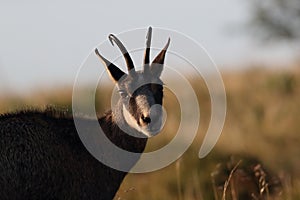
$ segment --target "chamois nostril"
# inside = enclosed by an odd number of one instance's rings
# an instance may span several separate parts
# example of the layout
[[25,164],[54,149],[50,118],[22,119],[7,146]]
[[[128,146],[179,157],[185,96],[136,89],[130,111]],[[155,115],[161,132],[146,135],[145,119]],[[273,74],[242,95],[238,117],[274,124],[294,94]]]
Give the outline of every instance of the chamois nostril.
[[151,118],[148,116],[145,117],[143,114],[141,118],[144,123],[147,124],[151,123]]

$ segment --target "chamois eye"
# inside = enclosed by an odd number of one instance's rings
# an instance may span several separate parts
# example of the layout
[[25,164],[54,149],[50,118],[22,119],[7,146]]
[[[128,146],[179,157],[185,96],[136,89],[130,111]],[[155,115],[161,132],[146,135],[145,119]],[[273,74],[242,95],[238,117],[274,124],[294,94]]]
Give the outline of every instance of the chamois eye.
[[127,98],[128,96],[127,92],[123,90],[119,90],[119,92],[122,98]]

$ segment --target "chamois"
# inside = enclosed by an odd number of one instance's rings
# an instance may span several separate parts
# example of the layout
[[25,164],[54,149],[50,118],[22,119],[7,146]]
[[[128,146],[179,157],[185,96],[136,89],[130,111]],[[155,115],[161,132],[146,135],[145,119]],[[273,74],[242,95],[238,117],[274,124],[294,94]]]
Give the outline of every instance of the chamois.
[[[36,110],[28,110],[0,115],[0,198],[12,200],[23,199],[92,199],[102,200],[113,199],[122,181],[127,173],[109,167],[100,162],[89,153],[80,139],[74,123],[74,118],[79,116],[67,116],[55,110],[40,111]],[[127,64],[128,74],[124,72],[106,59],[95,49],[96,54],[104,64],[108,73],[118,88],[120,95],[118,104],[97,120],[105,135],[112,143],[125,150],[139,153],[143,153],[148,137],[158,134],[161,124],[162,110],[157,105],[162,105],[163,93],[163,88],[160,76],[162,71],[166,53],[170,40],[154,59],[152,63],[149,63],[152,28],[149,26],[146,42],[143,70],[135,71],[132,59],[124,46],[114,34],[109,34],[109,40],[117,45],[121,51]],[[88,126],[94,120],[85,118],[79,118]],[[126,131],[120,128],[119,124],[126,125]],[[132,160],[132,166],[140,159]],[[87,127],[87,135],[89,131]]]

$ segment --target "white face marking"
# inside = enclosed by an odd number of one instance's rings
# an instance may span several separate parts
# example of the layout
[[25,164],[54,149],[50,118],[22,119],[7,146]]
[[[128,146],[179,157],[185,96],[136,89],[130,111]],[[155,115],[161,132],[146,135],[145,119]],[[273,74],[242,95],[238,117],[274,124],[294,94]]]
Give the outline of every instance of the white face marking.
[[136,120],[135,119],[129,112],[123,104],[123,115],[127,124],[132,128],[133,128],[138,131],[142,133],[148,137],[149,137],[153,136],[146,130],[139,126]]
[[[142,110],[147,112],[148,111],[149,113],[150,107],[148,100],[147,102],[147,97],[144,95],[138,95],[136,98],[136,102],[138,107]],[[150,103],[154,104],[154,99],[153,99],[152,103],[150,99]],[[145,112],[144,114],[146,114]]]

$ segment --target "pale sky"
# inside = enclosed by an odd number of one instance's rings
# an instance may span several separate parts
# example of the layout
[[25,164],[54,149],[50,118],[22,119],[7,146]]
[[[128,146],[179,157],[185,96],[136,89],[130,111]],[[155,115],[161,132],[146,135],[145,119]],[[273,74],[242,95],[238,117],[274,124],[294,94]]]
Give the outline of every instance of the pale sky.
[[142,1],[138,0],[126,1],[41,1],[34,0],[22,1],[8,1],[0,0],[0,93],[8,90],[28,92],[33,89],[47,87],[57,87],[67,85],[72,85],[78,68],[95,46],[107,39],[108,34],[113,33],[117,34],[121,32],[137,28],[145,28],[149,26],[172,29],[185,34],[204,46],[221,70],[226,70],[252,63],[275,59],[285,61],[289,53],[289,46],[260,46],[254,39],[247,35],[247,31],[235,31],[239,26],[243,26],[249,14],[249,9],[246,1],[236,0],[186,1]]

